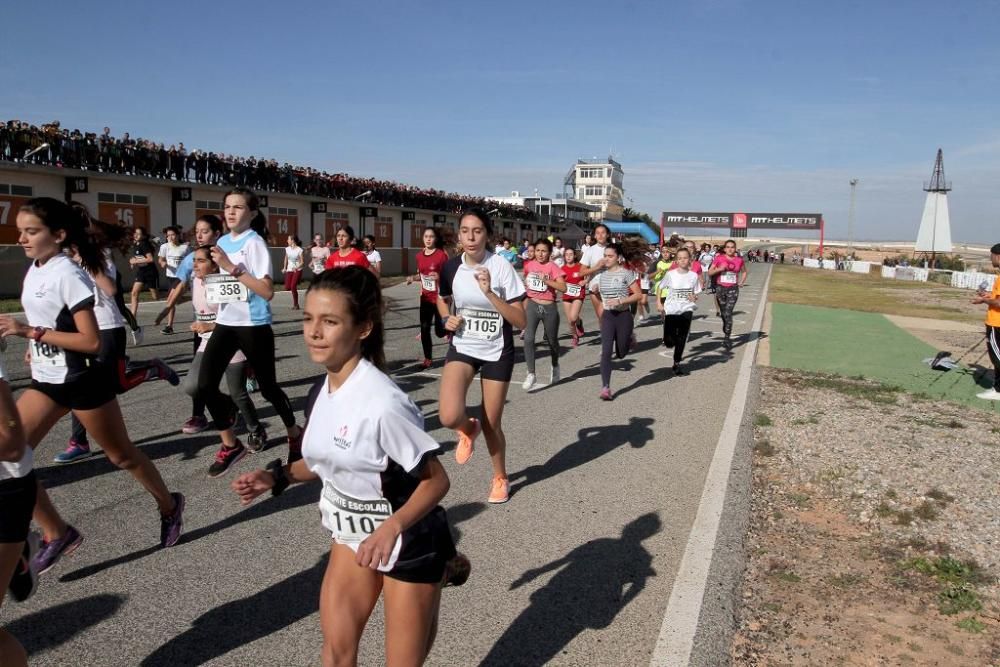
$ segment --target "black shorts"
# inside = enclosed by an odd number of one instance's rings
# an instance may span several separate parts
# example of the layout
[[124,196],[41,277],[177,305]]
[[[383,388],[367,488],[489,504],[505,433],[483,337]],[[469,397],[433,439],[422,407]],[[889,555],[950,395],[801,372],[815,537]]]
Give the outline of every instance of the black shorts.
[[175,288],[181,283],[181,279],[174,277],[168,277],[168,289],[172,291]]
[[486,361],[460,353],[459,353],[452,343],[448,349],[445,360],[446,364],[452,362],[462,362],[471,366],[475,372],[479,372],[482,379],[509,383],[512,378],[515,360],[513,344],[505,345],[500,357],[495,361]]
[[143,284],[145,287],[154,289],[158,288],[159,276],[158,272],[154,269],[150,268],[140,268],[136,273],[134,282]]
[[75,378],[61,384],[32,381],[30,388],[43,393],[58,405],[71,410],[90,410],[98,408],[115,399],[118,392],[119,383],[113,368],[110,364],[96,364]]
[[441,583],[447,562],[456,556],[456,552],[445,510],[438,506],[416,524],[403,532],[401,549],[395,567],[384,575],[403,582],[432,584]]
[[0,480],[0,543],[17,543],[25,541],[27,537],[36,500],[37,490],[37,483],[34,470],[24,477]]

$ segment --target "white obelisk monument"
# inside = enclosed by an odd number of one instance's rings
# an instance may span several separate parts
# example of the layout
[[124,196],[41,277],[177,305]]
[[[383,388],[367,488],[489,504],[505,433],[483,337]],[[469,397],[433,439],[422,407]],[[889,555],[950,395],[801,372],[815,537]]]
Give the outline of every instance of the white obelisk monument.
[[915,247],[915,252],[930,253],[932,263],[937,252],[950,253],[952,249],[947,193],[952,189],[951,184],[945,180],[943,165],[943,152],[939,148],[932,177],[929,183],[925,183],[924,190],[927,194]]

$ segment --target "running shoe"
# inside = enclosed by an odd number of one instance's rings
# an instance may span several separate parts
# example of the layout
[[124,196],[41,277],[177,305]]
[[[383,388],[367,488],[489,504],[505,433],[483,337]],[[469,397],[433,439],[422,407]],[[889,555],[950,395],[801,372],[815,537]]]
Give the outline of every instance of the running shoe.
[[208,475],[213,478],[221,475],[228,471],[230,467],[240,460],[246,455],[247,451],[241,442],[237,439],[237,444],[230,448],[223,446],[220,447],[216,454],[215,459],[208,469]]
[[443,587],[454,586],[461,586],[467,581],[471,572],[471,563],[465,555],[457,552],[456,555],[446,563],[442,584]]
[[39,575],[45,573],[51,569],[63,555],[69,555],[79,547],[83,540],[83,536],[72,526],[67,524],[67,531],[62,537],[46,542],[42,542],[41,548],[35,555],[32,561],[32,566]]
[[494,504],[500,504],[509,501],[509,493],[510,487],[508,479],[505,477],[495,476],[491,485],[491,490],[488,498],[488,502]]
[[37,589],[38,581],[38,572],[33,566],[34,559],[39,549],[40,538],[36,532],[30,531],[23,547],[22,555],[9,582],[8,589],[16,602],[23,602],[30,598]]
[[259,383],[255,377],[249,377],[246,381],[246,389],[247,393],[254,393],[259,391]]
[[171,495],[175,501],[175,509],[169,516],[161,516],[161,547],[166,548],[174,546],[180,539],[183,522],[183,513],[185,506],[185,498],[183,494],[174,491]]
[[584,327],[582,323],[582,319],[578,320],[577,319],[576,327],[580,336],[583,336],[585,332]]
[[600,399],[607,401],[612,400],[612,395],[609,387],[603,387],[599,395]]
[[572,335],[572,347],[576,349],[579,345],[579,337],[580,335],[578,329],[574,328]]
[[144,334],[142,326],[132,330],[131,333],[132,339],[135,346],[141,345],[144,339]]
[[637,339],[635,334],[632,334],[629,341],[629,349],[628,347],[629,352],[630,352],[634,351],[637,346]]
[[91,457],[93,453],[90,448],[88,443],[83,443],[71,438],[64,452],[57,454],[52,461],[57,464],[70,464]]
[[467,463],[474,451],[474,443],[481,431],[481,425],[478,419],[472,418],[471,420],[474,424],[474,430],[471,436],[457,430],[458,442],[455,454],[456,462],[461,465]]
[[689,371],[686,370],[678,364],[674,364],[672,368],[673,373],[678,376],[685,376],[689,375]]
[[421,368],[423,369],[427,369],[431,367],[433,363],[431,359],[427,358],[425,358],[421,363]]
[[186,434],[195,434],[207,430],[209,426],[208,420],[202,415],[200,416],[191,416],[182,426],[182,432]]
[[247,448],[250,452],[255,453],[262,451],[266,447],[267,441],[267,435],[266,430],[263,424],[259,424],[254,430],[248,433],[247,438]]
[[724,347],[727,351],[731,351],[733,346],[731,338],[729,336],[725,336],[723,341],[723,345]]
[[561,379],[560,368],[559,366],[555,366],[551,368],[550,381],[550,385],[558,383]]
[[161,329],[161,334],[166,335],[170,335],[174,334],[174,331],[172,327],[173,326],[166,326]]
[[529,390],[535,385],[536,379],[536,375],[533,373],[528,373],[525,379],[522,384],[522,388],[525,390]]
[[994,389],[990,389],[983,392],[978,393],[977,396],[978,398],[988,400],[1000,400],[1000,392]]
[[295,438],[288,437],[288,445],[289,449],[288,458],[288,463],[290,464],[302,459],[302,442],[304,435],[304,428],[300,428],[299,436]]
[[150,362],[155,370],[157,379],[164,380],[173,386],[177,387],[180,383],[180,379],[177,373],[169,366],[159,358],[155,358]]
[[519,334],[519,338],[522,342],[525,338],[525,332],[523,329]]

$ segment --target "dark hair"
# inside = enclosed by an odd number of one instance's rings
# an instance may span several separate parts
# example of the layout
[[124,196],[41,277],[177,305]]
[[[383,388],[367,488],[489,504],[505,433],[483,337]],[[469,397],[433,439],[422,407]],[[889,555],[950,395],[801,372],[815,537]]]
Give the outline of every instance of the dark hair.
[[96,238],[89,233],[90,217],[83,206],[75,208],[59,200],[48,197],[37,197],[28,200],[18,211],[37,216],[52,234],[64,230],[65,236],[59,247],[65,250],[73,247],[80,256],[82,266],[91,274],[103,273],[104,267],[103,247],[99,245]]
[[572,252],[573,256],[574,262],[578,259],[578,252],[575,248],[571,246],[567,246],[564,250],[564,254],[563,256],[565,262],[565,252]]
[[260,236],[266,244],[270,239],[270,232],[267,226],[266,216],[262,212],[257,211],[250,224],[250,228]]
[[618,256],[624,259],[626,264],[631,266],[645,263],[646,259],[645,252],[645,242],[639,237],[627,237],[619,243],[610,243],[605,248],[613,248]]
[[294,234],[291,234],[287,236],[290,238],[294,241],[297,246],[302,246],[302,243],[298,236]]
[[442,236],[440,232],[436,227],[429,226],[425,227],[421,235],[422,236],[428,232],[426,231],[431,231],[434,235],[435,239],[434,246],[437,250],[443,248],[444,242]]
[[996,243],[998,244],[993,245],[990,250],[991,254],[1000,254],[1000,243]]
[[684,252],[688,254],[690,259],[692,255],[691,251],[685,246],[681,246],[681,247],[677,249],[675,253],[675,257],[681,253],[682,252]]
[[130,229],[133,233],[137,230],[140,231],[141,235],[144,239],[148,239],[150,236],[149,232],[144,227],[138,226],[134,226]]
[[551,254],[553,247],[553,243],[543,237],[536,240],[533,245],[535,246],[540,245],[544,245],[548,250]]
[[[85,205],[75,201],[71,201],[70,206],[77,214],[87,222],[89,234],[93,243],[103,249],[116,249],[123,254],[128,254],[132,243],[129,233],[130,229],[119,223],[107,223],[96,219],[91,216]],[[101,273],[105,271],[105,266],[102,262]]]
[[376,241],[375,236],[371,234],[368,234],[363,237],[363,239],[372,241],[371,242],[373,247],[376,245]]
[[197,222],[204,222],[208,224],[212,230],[218,236],[222,236],[224,229],[221,218],[213,214],[206,214],[199,216],[191,232],[193,239]]
[[259,211],[259,199],[253,191],[247,188],[241,186],[237,186],[226,192],[223,198],[223,205],[226,198],[231,195],[237,195],[242,196],[245,200],[248,208],[253,211]]
[[177,236],[180,237],[182,233],[180,227],[175,225],[166,226],[162,231],[165,237],[168,232],[174,231]]
[[370,322],[372,326],[371,333],[361,341],[361,355],[383,372],[387,369],[384,348],[385,336],[383,316],[383,299],[378,279],[369,269],[352,265],[328,270],[323,272],[311,282],[306,294],[323,289],[339,292],[346,297],[351,316],[356,324]]
[[487,212],[480,208],[474,207],[475,208],[464,209],[459,215],[459,224],[464,217],[472,216],[480,220],[483,224],[486,230],[488,238],[493,236],[494,232],[494,228],[493,223]]
[[[606,224],[600,223],[594,227],[594,231],[595,233],[598,228],[604,228],[605,231],[608,236],[612,235],[611,234],[611,232],[609,228]],[[596,239],[596,235],[594,235],[595,241]]]
[[353,247],[356,236],[353,228],[349,225],[346,224],[341,226],[337,231],[345,231],[349,237],[350,243]]
[[735,248],[737,244],[735,240],[733,239],[729,239],[724,242],[723,247],[726,245],[729,245],[727,244],[732,243]]

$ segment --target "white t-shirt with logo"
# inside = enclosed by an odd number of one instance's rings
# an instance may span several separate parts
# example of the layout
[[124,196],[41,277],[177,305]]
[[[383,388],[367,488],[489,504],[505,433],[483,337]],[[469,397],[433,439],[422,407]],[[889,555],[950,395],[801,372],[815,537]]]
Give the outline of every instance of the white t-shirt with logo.
[[300,270],[303,266],[304,249],[300,247],[286,247],[285,249],[287,268],[289,272]]
[[189,245],[185,243],[174,245],[167,242],[161,245],[158,252],[158,257],[166,259],[166,264],[165,273],[168,278],[177,278],[176,271],[184,257],[189,253]]
[[[585,246],[579,263],[589,268],[604,260],[604,253],[606,246],[595,244],[589,246]],[[591,291],[594,291],[597,287],[599,278],[601,273],[607,269],[602,269],[596,273],[590,275],[588,284]]]
[[678,268],[669,271],[664,275],[659,284],[661,292],[668,289],[664,305],[664,312],[668,315],[676,315],[688,312],[694,312],[698,305],[690,300],[689,296],[699,294],[701,290],[701,282],[697,273],[690,270],[682,273]]
[[465,260],[465,254],[450,259],[443,268],[439,287],[440,297],[452,297],[456,314],[461,315],[465,321],[452,337],[452,344],[459,353],[485,361],[495,361],[500,358],[506,345],[513,346],[511,326],[495,309],[480,288],[476,275],[477,267],[482,266],[489,271],[492,291],[501,299],[509,303],[523,300],[525,293],[524,283],[511,264],[498,255],[487,251],[481,265],[470,265]]
[[[234,265],[243,265],[247,273],[256,278],[273,277],[273,268],[269,250],[263,239],[251,228],[234,237],[230,234],[225,235],[217,241],[218,247],[224,251]],[[270,325],[272,321],[270,302],[243,285],[247,295],[247,299],[220,304],[216,322],[218,325],[237,326],[251,326]],[[228,274],[220,269],[222,276]]]
[[[410,497],[399,490],[417,486],[411,480],[397,478],[418,477],[425,456],[438,450],[440,445],[425,432],[423,414],[407,395],[386,375],[363,358],[346,381],[332,393],[325,377],[310,412],[303,440],[302,455],[307,466],[324,483],[319,505],[324,527],[331,531],[335,540],[357,550],[358,545],[384,518],[385,514],[372,509],[388,504],[395,513]],[[382,571],[391,571],[403,544],[399,538],[387,565],[378,567]]]
[[[22,304],[29,326],[42,327],[62,332],[78,332],[72,315],[81,309],[93,308],[95,301],[95,286],[89,275],[66,255],[61,253],[49,259],[44,265],[32,263],[24,279],[22,289]],[[65,350],[43,342],[37,342],[28,338],[28,345],[31,355],[31,374],[34,381],[55,384],[62,384],[86,371],[92,357],[79,352]]]
[[[21,478],[29,474],[33,467],[33,451],[31,447],[27,446],[23,455],[19,461],[13,462],[0,462],[0,480]],[[2,358],[0,358],[0,382],[6,383],[6,375]],[[8,419],[11,416],[0,415],[0,418]]]
[[[94,284],[94,295],[95,299],[94,312],[100,330],[109,330],[124,327],[125,323],[124,319],[113,296],[108,294],[101,289],[95,279]],[[111,256],[111,250],[105,250],[104,271],[105,275],[115,284],[117,275],[117,269]]]

